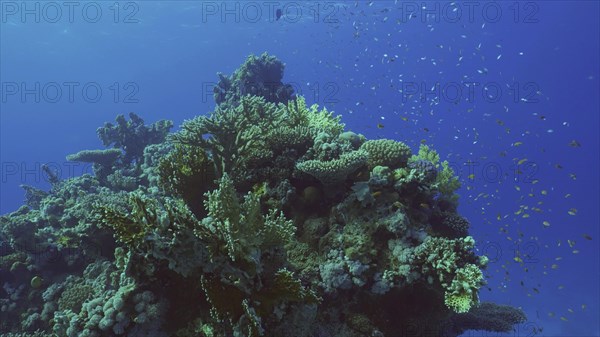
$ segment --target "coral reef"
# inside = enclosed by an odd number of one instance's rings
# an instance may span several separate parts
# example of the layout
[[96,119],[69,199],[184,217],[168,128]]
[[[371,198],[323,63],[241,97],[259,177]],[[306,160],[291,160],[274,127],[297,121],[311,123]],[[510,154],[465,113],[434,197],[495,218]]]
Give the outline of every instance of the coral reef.
[[282,80],[284,72],[284,65],[280,60],[273,56],[264,53],[260,56],[250,55],[246,60],[230,77],[219,73],[219,82],[214,88],[214,99],[217,105],[223,108],[227,109],[236,107],[244,96],[254,96],[263,97],[266,101],[274,103],[286,103],[294,98],[294,88],[289,84],[283,84]]
[[118,115],[115,120],[117,124],[107,122],[104,126],[97,129],[97,134],[105,146],[111,146],[123,149],[125,153],[124,158],[124,162],[139,161],[143,156],[144,149],[147,145],[159,143],[163,141],[173,125],[171,121],[165,120],[161,120],[154,123],[149,126],[145,125],[143,120],[133,112],[128,114],[130,119],[128,122],[123,115]]
[[476,255],[469,222],[457,213],[459,183],[448,163],[424,144],[415,155],[405,143],[390,139],[370,140],[345,128],[340,116],[316,105],[307,106],[304,97],[294,97],[290,86],[282,84],[283,63],[268,54],[251,58],[230,77],[223,76],[215,89],[216,111],[184,122],[179,131],[166,136],[173,123],[164,120],[148,126],[134,113],[98,129],[98,136],[110,149],[78,152],[69,159],[95,163],[95,174],[54,181],[49,192],[25,185],[27,203],[15,212],[0,217],[0,333],[5,336],[199,336],[210,337],[243,336],[303,337],[324,336],[402,336],[410,329],[413,336],[457,336],[470,328],[505,332],[526,319],[522,312],[515,308],[479,302],[478,291],[483,284],[487,257]]

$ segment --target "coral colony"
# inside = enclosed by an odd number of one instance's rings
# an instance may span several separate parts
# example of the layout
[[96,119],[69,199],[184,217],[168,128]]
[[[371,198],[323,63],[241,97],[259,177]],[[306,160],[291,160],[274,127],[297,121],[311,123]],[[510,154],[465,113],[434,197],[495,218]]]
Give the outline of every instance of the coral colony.
[[93,164],[94,174],[63,180],[51,175],[52,188],[48,192],[26,185],[26,204],[13,213],[0,217],[0,302],[3,336],[206,336],[280,336],[284,337],[341,336],[455,336],[469,329],[507,332],[526,319],[521,309],[478,301],[478,289],[485,283],[483,272],[488,258],[473,253],[474,241],[468,234],[469,222],[457,213],[459,183],[450,166],[428,145],[413,150],[400,141],[388,139],[368,140],[364,136],[345,129],[340,117],[295,95],[291,86],[282,83],[284,65],[277,58],[266,54],[251,57],[231,76],[222,75],[214,91],[216,111],[184,122],[178,132],[170,133],[172,122],[163,120],[147,126],[138,115],[118,116],[115,124],[107,123],[96,132],[107,149],[82,151],[66,159]]

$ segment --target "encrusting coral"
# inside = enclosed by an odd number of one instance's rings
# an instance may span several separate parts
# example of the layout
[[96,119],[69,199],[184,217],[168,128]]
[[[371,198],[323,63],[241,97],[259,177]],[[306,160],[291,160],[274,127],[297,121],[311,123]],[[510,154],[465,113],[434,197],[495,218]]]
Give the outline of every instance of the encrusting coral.
[[6,320],[0,328],[3,335],[116,336],[201,336],[208,337],[245,336],[344,336],[400,336],[410,328],[414,336],[442,335],[456,336],[468,329],[507,332],[526,318],[520,309],[479,302],[478,290],[485,282],[486,257],[475,255],[469,222],[457,213],[459,181],[450,167],[434,150],[423,144],[415,155],[405,143],[390,139],[370,140],[345,128],[340,116],[316,105],[308,106],[303,96],[295,96],[291,87],[282,83],[283,63],[266,54],[252,57],[230,77],[222,75],[214,93],[217,107],[213,113],[185,121],[178,132],[166,136],[173,123],[164,120],[147,126],[138,115],[118,116],[115,125],[108,123],[97,131],[107,150],[83,151],[68,158],[97,164],[96,174],[55,181],[49,193],[25,186],[29,203],[15,212],[0,217],[0,284],[0,307]]

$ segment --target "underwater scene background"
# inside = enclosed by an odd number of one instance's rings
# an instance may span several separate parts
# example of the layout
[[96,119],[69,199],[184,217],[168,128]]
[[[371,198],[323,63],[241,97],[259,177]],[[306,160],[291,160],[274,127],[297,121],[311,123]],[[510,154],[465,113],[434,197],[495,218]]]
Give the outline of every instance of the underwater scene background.
[[420,2],[392,1],[92,1],[86,2],[0,1],[0,336],[600,336],[599,179],[600,5],[597,1]]

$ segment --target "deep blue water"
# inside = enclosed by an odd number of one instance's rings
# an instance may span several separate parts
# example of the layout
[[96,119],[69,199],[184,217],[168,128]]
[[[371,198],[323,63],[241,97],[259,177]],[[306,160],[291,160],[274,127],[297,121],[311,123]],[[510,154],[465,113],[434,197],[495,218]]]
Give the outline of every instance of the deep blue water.
[[[542,328],[542,336],[599,336],[599,167],[599,40],[599,2],[593,1],[426,3],[385,1],[365,2],[246,2],[172,1],[75,3],[72,16],[64,3],[2,1],[0,33],[1,127],[1,174],[0,213],[12,212],[24,202],[20,183],[49,188],[39,167],[43,162],[60,169],[63,178],[91,170],[64,162],[65,155],[84,149],[102,148],[94,130],[120,113],[136,112],[148,122],[169,118],[176,123],[213,110],[212,86],[218,79],[216,72],[230,74],[251,54],[271,53],[286,62],[285,82],[291,82],[309,103],[318,103],[342,115],[348,128],[372,138],[391,138],[404,141],[416,150],[421,141],[434,146],[453,166],[462,180],[460,212],[470,220],[480,253],[490,256],[488,289],[481,290],[481,299],[523,307],[530,321],[517,329],[515,336],[531,336],[534,328]],[[284,16],[275,21],[275,8],[284,8]]]

